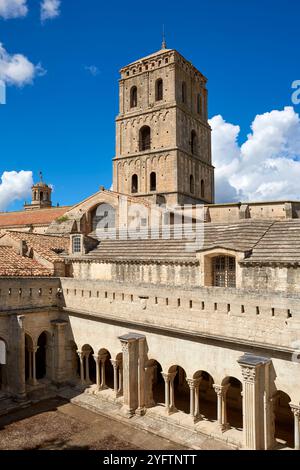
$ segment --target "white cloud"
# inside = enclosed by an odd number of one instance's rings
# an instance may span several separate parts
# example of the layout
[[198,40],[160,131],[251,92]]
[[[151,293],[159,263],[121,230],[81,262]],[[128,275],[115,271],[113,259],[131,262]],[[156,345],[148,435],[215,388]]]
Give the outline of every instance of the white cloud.
[[33,183],[32,172],[23,170],[19,172],[13,171],[4,171],[1,177],[0,190],[0,210],[4,210],[12,203],[17,200],[21,200],[25,198],[29,195],[31,191],[31,187]]
[[93,76],[97,76],[99,74],[99,70],[97,66],[93,65],[89,66],[85,66],[85,70],[86,70]]
[[1,80],[10,85],[22,86],[26,84],[32,83],[33,79],[37,76],[45,75],[46,71],[42,68],[41,64],[35,65],[28,60],[24,55],[20,54],[16,54],[12,55],[8,54],[0,42],[0,80]]
[[48,19],[52,19],[60,15],[60,9],[61,1],[59,0],[43,0],[41,4],[41,21],[43,22],[47,20]]
[[300,120],[299,116],[292,107],[285,107],[282,111],[276,110],[256,116],[251,126],[252,133],[247,136],[247,140],[239,147],[237,140],[241,127],[226,122],[220,114],[209,120],[212,130],[212,145],[213,163],[216,168],[216,198],[217,202],[272,200],[285,199],[300,199]]
[[27,2],[27,0],[0,0],[0,17],[3,17],[4,19],[8,19],[26,16],[28,11]]

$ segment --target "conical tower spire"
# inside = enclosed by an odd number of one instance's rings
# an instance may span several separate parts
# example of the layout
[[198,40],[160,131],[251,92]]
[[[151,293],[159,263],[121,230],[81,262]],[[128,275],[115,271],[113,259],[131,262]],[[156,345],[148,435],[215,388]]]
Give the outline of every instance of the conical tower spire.
[[162,44],[161,49],[166,49],[167,47],[165,35],[165,28],[163,23],[162,41]]

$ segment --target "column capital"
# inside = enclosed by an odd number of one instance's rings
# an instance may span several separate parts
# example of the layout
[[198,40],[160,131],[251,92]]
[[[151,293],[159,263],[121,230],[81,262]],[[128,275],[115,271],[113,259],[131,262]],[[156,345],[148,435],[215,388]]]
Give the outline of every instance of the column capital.
[[300,418],[300,405],[295,405],[290,403],[290,407],[295,417]]
[[187,382],[190,388],[197,388],[195,387],[199,386],[200,383],[202,379],[201,377],[199,378],[186,378],[186,382]]
[[177,371],[173,372],[166,373],[162,372],[161,373],[162,377],[164,378],[165,382],[168,382],[173,381],[177,373]]
[[81,360],[85,357],[85,352],[78,350],[76,351],[78,355]]
[[110,359],[110,361],[114,369],[117,369],[119,365],[119,361],[112,359]]
[[222,397],[222,396],[224,397],[227,392],[227,391],[230,386],[230,384],[223,385],[213,384],[213,387],[217,395]]
[[100,358],[98,354],[93,354],[93,357],[96,363],[99,364],[100,360]]

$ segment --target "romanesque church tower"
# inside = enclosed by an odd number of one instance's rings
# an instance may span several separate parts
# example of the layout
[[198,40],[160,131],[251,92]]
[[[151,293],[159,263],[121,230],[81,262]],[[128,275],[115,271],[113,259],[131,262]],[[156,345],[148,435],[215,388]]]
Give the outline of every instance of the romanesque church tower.
[[207,101],[206,78],[189,62],[180,55],[176,50],[166,49],[164,43],[162,49],[121,69],[121,78],[119,82],[119,114],[116,119],[116,154],[114,161],[113,189],[118,192],[151,199],[155,202],[166,202],[172,204],[197,203],[197,202],[214,203],[214,169],[211,163],[211,130],[207,120]]

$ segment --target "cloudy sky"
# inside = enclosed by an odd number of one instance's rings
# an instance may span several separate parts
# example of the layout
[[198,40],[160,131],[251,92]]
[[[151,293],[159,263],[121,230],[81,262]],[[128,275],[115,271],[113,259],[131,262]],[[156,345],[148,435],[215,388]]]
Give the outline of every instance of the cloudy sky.
[[111,160],[114,155],[114,119],[118,111],[118,70],[123,66],[160,48],[162,23],[165,23],[168,46],[178,50],[208,77],[210,124],[212,128],[213,162],[216,168],[216,196],[218,202],[276,199],[299,199],[300,163],[300,105],[292,102],[292,83],[300,77],[298,56],[300,4],[294,0],[210,0],[192,0],[183,5],[179,0],[151,1],[151,8],[141,8],[141,3],[135,0],[127,4],[118,0],[110,3],[93,0],[0,0],[0,81],[6,84],[6,104],[0,106],[0,210],[14,209],[20,207],[29,194],[33,178],[37,180],[39,171],[43,171],[45,180],[54,186],[54,203],[69,204],[75,203],[98,189],[99,185],[111,186]]

